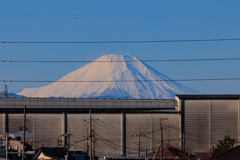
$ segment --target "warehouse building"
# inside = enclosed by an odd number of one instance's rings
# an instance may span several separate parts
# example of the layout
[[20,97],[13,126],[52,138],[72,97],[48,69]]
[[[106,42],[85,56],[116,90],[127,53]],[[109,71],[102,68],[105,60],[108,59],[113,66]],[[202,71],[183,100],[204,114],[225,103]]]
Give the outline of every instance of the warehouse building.
[[[164,131],[164,138],[170,140],[170,142],[165,142],[175,146],[179,146],[179,115],[173,104],[173,100],[153,99],[90,99],[68,98],[8,98],[2,97],[0,101],[1,112],[0,117],[3,121],[0,121],[0,133],[4,134],[7,133],[15,135],[23,132],[23,107],[25,103],[27,115],[26,122],[26,130],[28,134],[27,141],[35,150],[43,145],[46,147],[51,147],[67,145],[67,139],[64,135],[70,130],[70,151],[84,151],[89,153],[91,148],[90,137],[90,120],[92,123],[93,134],[92,141],[92,147],[93,151],[96,156],[103,156],[107,155],[112,156],[137,156],[139,153],[139,141],[140,143],[140,155],[144,154],[145,148],[151,151],[156,149],[160,141],[160,127],[159,118],[169,118],[163,122],[164,125],[173,126],[175,128],[166,128]],[[90,118],[90,110],[91,112],[91,121]]]
[[[27,118],[26,122],[27,142],[35,149],[42,146],[46,147],[67,146],[69,141],[70,151],[84,151],[90,153],[91,147],[94,154],[99,157],[108,156],[133,156],[144,155],[145,147],[150,152],[154,151],[158,146],[160,142],[160,119],[162,119],[164,146],[169,145],[192,153],[197,152],[208,152],[212,146],[216,146],[217,142],[227,135],[233,136],[239,142],[239,105],[240,95],[177,95],[175,99],[115,99],[57,98],[8,98],[4,97],[0,98],[0,117],[3,121],[0,121],[0,134],[4,135],[8,132],[12,137],[21,136],[23,131],[23,107],[26,103]],[[90,134],[90,126],[92,126],[92,144]],[[69,134],[69,139],[65,136]]]
[[216,147],[217,142],[223,139],[225,135],[228,135],[236,140],[236,146],[240,140],[240,125],[240,110],[239,106],[240,102],[240,95],[179,95],[175,97],[178,104],[178,109],[181,114],[181,136],[182,142],[181,146],[186,149],[191,151],[198,152],[209,152],[212,147]]

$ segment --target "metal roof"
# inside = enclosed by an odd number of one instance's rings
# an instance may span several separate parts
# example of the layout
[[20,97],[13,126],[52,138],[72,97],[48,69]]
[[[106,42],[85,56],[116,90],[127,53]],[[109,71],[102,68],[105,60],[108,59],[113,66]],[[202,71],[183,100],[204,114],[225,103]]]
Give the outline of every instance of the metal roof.
[[22,110],[25,103],[28,111],[46,113],[53,113],[68,112],[77,113],[81,112],[82,113],[89,112],[89,108],[94,112],[109,112],[113,113],[124,112],[142,112],[148,110],[155,110],[154,112],[161,110],[176,110],[173,104],[173,100],[169,99],[163,100],[165,99],[117,99],[105,98],[107,99],[101,98],[26,98],[0,97],[0,112],[4,113],[5,112],[16,112]]
[[240,99],[240,95],[231,95],[225,94],[227,95],[175,95],[181,99]]

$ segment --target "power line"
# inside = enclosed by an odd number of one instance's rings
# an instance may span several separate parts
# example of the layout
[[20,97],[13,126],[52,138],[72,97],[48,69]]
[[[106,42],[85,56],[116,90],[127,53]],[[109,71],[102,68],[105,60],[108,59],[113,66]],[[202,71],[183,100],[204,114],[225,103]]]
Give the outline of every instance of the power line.
[[73,19],[82,18],[89,18],[93,19],[106,18],[132,18],[136,19],[141,18],[150,18],[157,19],[176,18],[213,18],[228,17],[233,18],[240,17],[240,14],[183,14],[173,15],[175,14],[168,15],[164,14],[166,15],[92,15],[74,14],[37,14],[19,13],[0,13],[0,17],[27,18],[75,18]]
[[7,43],[12,44],[12,43],[21,44],[111,44],[122,43],[120,44],[129,43],[175,43],[192,42],[211,42],[228,41],[239,41],[240,39],[240,38],[221,38],[217,39],[185,39],[175,40],[151,40],[133,41],[0,41],[0,43],[4,43],[3,44]]
[[36,61],[26,60],[21,61],[15,60],[17,61],[11,60],[0,60],[0,62],[5,63],[79,63],[94,62],[98,62],[96,63],[103,62],[178,62],[179,60],[179,62],[183,61],[181,62],[192,61],[223,61],[236,60],[240,60],[240,58],[214,58],[212,59],[174,59],[158,60],[129,60],[121,61],[123,60],[117,61],[89,61],[85,60],[81,61],[75,61],[77,60],[73,61],[74,60],[66,61],[47,61],[49,60],[43,61],[45,60],[39,61],[40,60]]
[[31,82],[35,83],[46,82],[51,82],[66,83],[83,82],[81,83],[88,82],[150,82],[157,81],[161,82],[172,81],[221,81],[225,80],[223,81],[230,80],[240,80],[240,78],[211,78],[213,79],[210,78],[206,79],[174,79],[176,80],[171,79],[167,79],[163,80],[164,79],[158,80],[159,79],[155,80],[140,80],[142,79],[136,80],[117,80],[113,81],[109,80],[95,81],[97,80],[89,81],[91,80],[87,81],[89,80],[83,81],[61,81],[45,80],[0,80],[0,82]]

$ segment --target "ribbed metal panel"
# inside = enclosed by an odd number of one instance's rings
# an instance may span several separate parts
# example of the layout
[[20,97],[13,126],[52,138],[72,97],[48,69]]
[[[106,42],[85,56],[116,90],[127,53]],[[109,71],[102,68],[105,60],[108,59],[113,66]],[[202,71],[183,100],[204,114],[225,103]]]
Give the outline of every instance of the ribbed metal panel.
[[34,127],[34,131],[33,129],[34,135],[34,147],[35,149],[41,147],[42,143],[45,147],[53,147],[57,146],[57,139],[62,139],[62,122],[63,122],[62,118],[62,114],[35,114],[33,118],[34,120],[34,124],[33,122]]
[[151,119],[151,114],[126,114],[126,151],[127,156],[134,156],[138,155],[138,144],[139,140],[138,133],[138,129],[140,129],[140,137],[141,147],[141,151],[145,151],[143,147],[151,148],[152,135],[152,131],[151,124],[152,126]]
[[185,103],[185,130],[185,142],[186,146],[185,149],[192,151],[204,152],[209,151],[209,127],[210,123],[209,119],[210,115],[209,110],[209,100],[186,100]]
[[164,120],[162,124],[167,126],[168,125],[172,125],[175,127],[168,128],[168,127],[163,129],[163,133],[164,145],[165,147],[167,144],[167,138],[168,140],[169,138],[170,142],[169,144],[174,146],[178,148],[180,147],[179,144],[179,115],[165,114],[127,114],[126,117],[126,138],[127,156],[134,156],[138,155],[138,145],[139,141],[138,136],[138,129],[140,129],[140,133],[141,151],[140,155],[144,155],[145,148],[148,148],[149,153],[150,152],[156,150],[160,141],[160,122],[159,118],[168,118],[168,120]]
[[[160,141],[159,118],[168,118],[168,120],[164,121],[162,125],[174,125],[174,128],[168,128],[164,129],[164,147],[166,144],[168,138],[170,141],[170,145],[174,145],[175,147],[179,147],[178,138],[179,138],[178,115],[176,114],[128,114],[124,113],[125,116],[121,116],[124,114],[92,114],[93,124],[93,128],[95,135],[95,145],[92,147],[95,148],[95,155],[102,157],[105,155],[120,156],[126,151],[126,156],[138,156],[138,129],[140,128],[141,155],[143,155],[145,148],[148,148],[149,152],[156,149]],[[26,141],[35,149],[40,148],[42,144],[46,147],[53,147],[57,146],[57,139],[64,140],[62,135],[67,132],[67,128],[70,128],[70,151],[87,151],[87,145],[86,135],[88,129],[88,135],[90,134],[89,127],[89,114],[64,114],[27,114],[27,123],[28,133],[32,133],[34,136]],[[9,133],[19,133],[19,127],[23,127],[23,114],[9,114]],[[89,138],[88,144],[90,148],[90,137]],[[2,128],[3,128],[3,124],[0,123]],[[63,144],[65,143],[59,143],[59,145]]]
[[229,135],[229,136],[237,138],[238,132],[238,101],[236,100],[210,100],[211,108],[211,128],[210,126],[211,133],[210,138],[211,140],[210,147],[213,146],[217,146],[215,145],[219,142],[218,141],[223,139],[225,135]]
[[87,151],[87,132],[90,133],[89,130],[89,115],[87,114],[68,114],[67,117],[67,127],[70,128],[70,135],[71,133],[70,140],[70,150],[83,151]]
[[[169,118],[166,120],[162,120],[163,132],[163,141],[164,147],[168,144],[177,148],[180,148],[179,141],[180,134],[179,123],[179,115],[175,114],[152,114],[152,124],[153,128],[152,131],[153,135],[152,144],[152,151],[154,151],[157,147],[160,141],[160,119],[158,118]],[[170,142],[167,141],[170,140]]]
[[92,119],[93,117],[93,125],[95,136],[95,151],[96,155],[103,157],[105,155],[113,155],[120,156],[121,154],[121,118],[120,114],[93,114]]
[[0,97],[0,108],[23,108],[23,105],[26,104],[28,109],[29,108],[151,108],[162,109],[160,108],[169,109],[174,109],[173,102],[172,100],[154,99],[102,99],[90,99],[84,98],[86,99],[72,98],[12,98]]
[[[121,127],[120,123],[121,119],[120,114],[92,114],[92,119],[93,128],[95,135],[95,140],[93,139],[95,147],[94,146],[95,150],[95,155],[99,156],[110,155],[121,155]],[[88,140],[89,152],[90,150],[90,129],[89,131],[90,125],[89,114],[69,114],[67,115],[68,119],[68,126],[70,129],[71,136],[70,139],[70,143],[71,145],[70,150],[74,151],[75,150],[87,151],[87,131],[88,133]]]
[[[8,127],[9,133],[23,133],[23,131],[19,129],[21,128],[22,130],[23,126],[23,114],[9,114],[8,119]],[[29,114],[27,114],[26,117],[26,133],[33,133],[33,115]],[[26,142],[30,144],[31,146],[33,142],[33,139],[31,138],[26,138]]]
[[186,148],[187,149],[193,152],[209,152],[212,147],[216,147],[218,141],[223,139],[226,134],[231,136],[235,135],[237,138],[238,132],[238,100],[185,100],[185,112],[184,117],[185,125],[184,123],[185,128]]
[[5,133],[4,134],[4,129],[5,125],[4,124],[5,120],[4,119],[4,115],[2,114],[0,114],[0,135],[4,135]]

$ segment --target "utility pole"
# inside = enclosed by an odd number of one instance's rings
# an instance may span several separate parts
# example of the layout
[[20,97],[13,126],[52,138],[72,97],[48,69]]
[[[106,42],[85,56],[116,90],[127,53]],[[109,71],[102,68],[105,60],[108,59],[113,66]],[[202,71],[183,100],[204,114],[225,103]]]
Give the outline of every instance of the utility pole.
[[147,153],[147,148],[145,148],[145,160],[148,160]]
[[131,136],[135,136],[138,137],[138,157],[140,157],[141,151],[141,141],[140,137],[143,136],[145,136],[145,134],[140,134],[140,127],[138,130],[138,134],[134,134]]
[[140,127],[138,130],[138,138],[139,136],[138,142],[139,140],[138,145],[139,148],[138,153],[138,157],[140,157]]
[[[65,146],[65,141],[64,143],[64,147],[67,148],[67,155],[64,156],[68,157],[69,156],[70,144],[70,136],[73,134],[70,134],[70,129],[68,126],[68,132],[62,135],[63,136],[67,138],[67,146]],[[64,137],[64,139],[65,139],[65,138]]]
[[[93,144],[93,148],[92,146],[93,151],[92,155],[93,159],[94,160],[95,154],[95,134],[94,130],[92,130]],[[92,126],[93,126],[93,125],[92,124]]]
[[160,149],[161,147],[161,160],[163,160],[163,131],[162,122],[163,120],[167,120],[169,118],[159,118],[160,122],[160,135],[161,133],[160,139],[161,145]]
[[6,133],[6,160],[8,160],[8,133]]
[[234,132],[233,135],[233,139],[232,137],[233,141],[233,148],[234,146],[235,141],[234,136]]
[[86,150],[87,156],[89,151],[88,140],[88,130],[87,128],[86,139],[86,145],[87,149]]
[[24,110],[23,123],[23,145],[22,156],[22,160],[24,160],[25,144],[25,135],[26,121],[26,105],[24,105]]
[[70,128],[68,128],[67,139],[68,137],[67,142],[67,154],[69,158],[69,154],[70,142]]
[[93,153],[92,148],[92,123],[91,112],[91,108],[89,111],[89,116],[90,124],[89,122],[90,128],[90,160],[92,160]]

